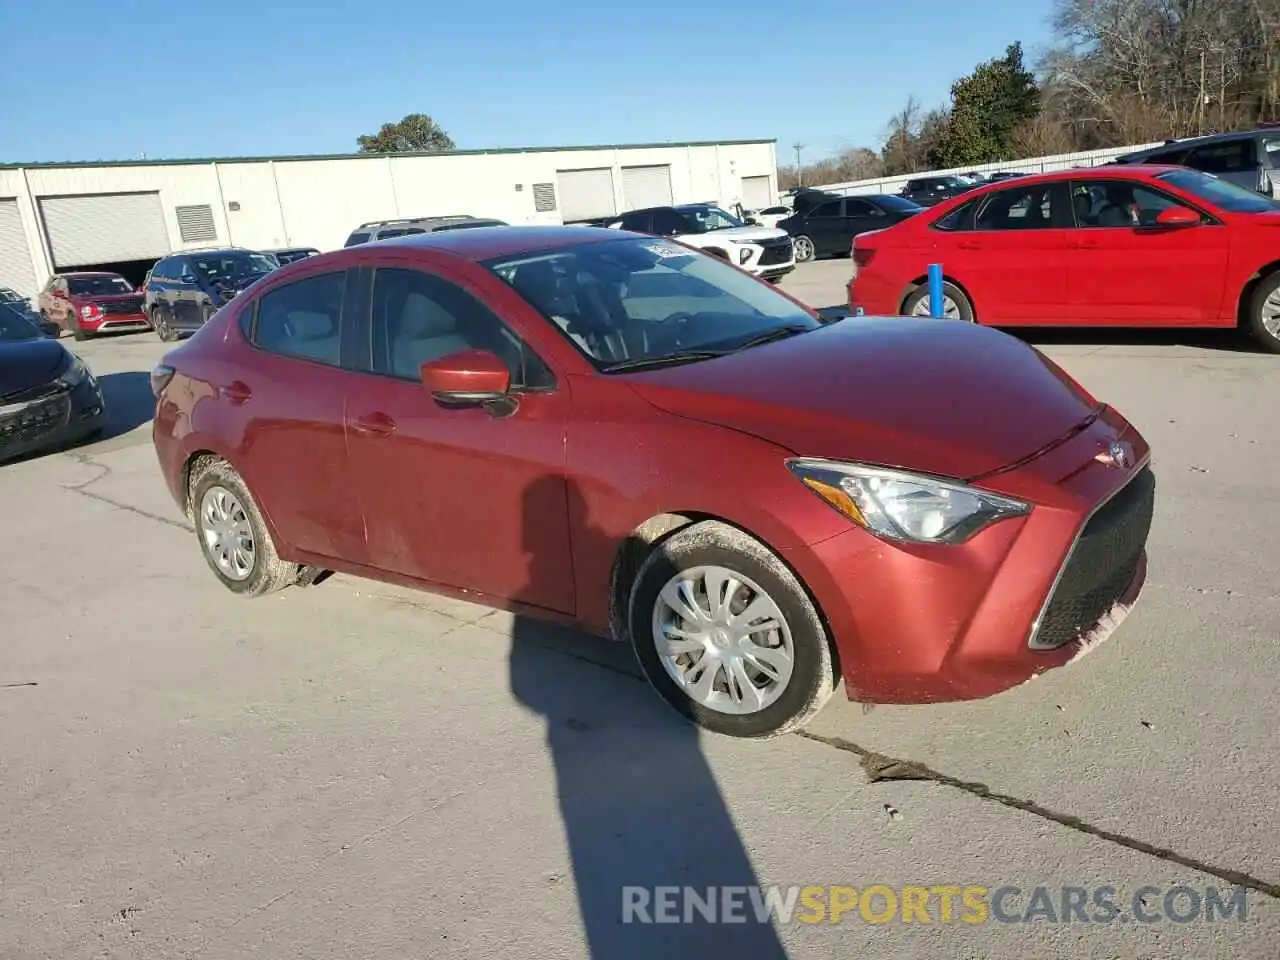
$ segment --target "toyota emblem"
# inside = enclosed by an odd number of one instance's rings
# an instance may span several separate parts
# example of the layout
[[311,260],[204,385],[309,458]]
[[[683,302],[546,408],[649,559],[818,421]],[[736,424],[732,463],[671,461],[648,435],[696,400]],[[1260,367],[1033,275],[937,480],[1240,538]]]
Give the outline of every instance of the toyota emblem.
[[1107,466],[1123,469],[1133,466],[1134,456],[1131,445],[1117,439],[1109,440],[1106,450],[1099,452],[1094,459]]

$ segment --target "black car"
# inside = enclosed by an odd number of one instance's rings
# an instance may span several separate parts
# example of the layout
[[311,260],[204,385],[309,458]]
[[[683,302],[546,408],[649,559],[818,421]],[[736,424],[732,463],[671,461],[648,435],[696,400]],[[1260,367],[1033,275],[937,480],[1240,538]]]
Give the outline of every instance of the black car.
[[43,449],[88,439],[101,431],[106,417],[105,405],[99,385],[83,361],[59,342],[48,338],[16,311],[0,303],[0,461]]
[[901,192],[901,196],[922,206],[930,206],[973,189],[979,185],[960,177],[952,175],[944,175],[914,178],[908,181]]
[[778,228],[786,231],[793,239],[796,262],[806,262],[825,255],[849,255],[853,238],[862,233],[889,227],[922,211],[923,207],[900,196],[889,194],[842,197],[834,197],[777,223]]
[[29,299],[23,297],[11,288],[0,287],[0,303],[21,315],[46,336],[56,338],[60,336],[61,328],[55,323],[44,318],[32,308]]
[[197,330],[219,309],[258,280],[279,268],[278,262],[269,254],[238,248],[185,251],[162,259],[151,270],[145,283],[145,312],[161,340],[170,341]]

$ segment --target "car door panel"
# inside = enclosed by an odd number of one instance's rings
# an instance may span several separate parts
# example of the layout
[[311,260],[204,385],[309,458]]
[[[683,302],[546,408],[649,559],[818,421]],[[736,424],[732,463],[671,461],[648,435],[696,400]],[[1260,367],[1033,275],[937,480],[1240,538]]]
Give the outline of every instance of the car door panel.
[[[374,272],[368,313],[361,316],[371,327],[374,345],[372,368],[348,391],[347,422],[353,481],[361,496],[371,564],[387,571],[563,613],[572,613],[574,605],[565,466],[570,397],[567,385],[515,393],[511,410],[442,404],[416,378],[419,361],[475,347],[488,349],[500,309],[443,263],[428,270],[387,260]],[[437,335],[414,338],[429,326],[410,305],[415,296],[429,300]],[[531,555],[556,569],[531,571]]]
[[354,373],[338,367],[337,328],[320,337],[314,329],[303,338],[298,328],[302,320],[313,326],[325,315],[337,327],[342,314],[350,311],[354,271],[338,272],[322,269],[268,289],[246,307],[255,313],[242,324],[254,345],[217,386],[221,406],[229,416],[242,420],[242,472],[285,543],[308,554],[359,563],[368,560],[360,501],[350,482],[346,434],[345,398]]
[[[1030,187],[1013,187],[993,193],[982,200],[974,218],[974,229],[944,233],[942,264],[945,273],[954,279],[969,293],[979,323],[1012,326],[1060,325],[1073,322],[1069,313],[1065,253],[1070,233],[1063,219],[1067,194],[1064,186],[1043,184]],[[1031,197],[1036,197],[1035,209],[1031,209]]]
[[[1229,263],[1230,246],[1227,228],[1207,220],[1201,226],[1159,227],[1153,222],[1159,211],[1183,201],[1137,181],[1076,181],[1072,187],[1082,224],[1074,232],[1066,258],[1072,312],[1080,323],[1119,326],[1204,324],[1219,319]],[[1111,226],[1099,224],[1109,190],[1131,190],[1139,223]],[[1091,203],[1087,214],[1080,200],[1086,190]]]

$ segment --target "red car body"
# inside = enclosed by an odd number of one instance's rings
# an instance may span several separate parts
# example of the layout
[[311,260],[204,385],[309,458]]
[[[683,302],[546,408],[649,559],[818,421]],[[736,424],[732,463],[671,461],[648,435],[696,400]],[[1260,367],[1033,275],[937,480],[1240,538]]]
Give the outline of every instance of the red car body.
[[[209,455],[231,463],[252,493],[282,559],[471,598],[617,637],[628,595],[626,549],[684,521],[717,518],[759,540],[802,580],[829,630],[849,697],[875,702],[919,702],[984,697],[1065,662],[1076,653],[1075,634],[1031,642],[1055,616],[1052,604],[1089,601],[1064,595],[1081,564],[1106,567],[1110,581],[1096,607],[1131,603],[1142,586],[1153,490],[1146,442],[1118,412],[1097,402],[1035,349],[996,331],[940,321],[850,320],[714,359],[636,372],[604,373],[483,261],[504,255],[647,237],[581,228],[505,228],[455,232],[349,248],[286,266],[225,308],[163,361],[153,437],[165,478],[178,505],[191,512],[191,466]],[[271,291],[326,273],[386,268],[421,270],[467,291],[506,323],[552,372],[555,387],[523,393],[504,412],[436,403],[424,384],[272,354],[249,343],[247,318]],[[858,527],[796,480],[785,464],[798,456],[856,460],[951,478],[1034,505],[1027,514],[997,522],[961,545],[891,544]],[[495,376],[482,355],[463,355],[451,372],[422,374],[480,384]],[[342,319],[344,343],[368,343],[366,300]]]
[[[851,250],[855,271],[848,287],[850,308],[872,315],[903,314],[926,281],[928,265],[940,263],[947,281],[963,294],[977,323],[999,326],[1233,327],[1246,319],[1257,284],[1280,272],[1280,206],[1248,193],[1261,212],[1233,212],[1183,184],[1200,184],[1213,178],[1177,167],[1134,165],[1075,169],[999,182],[956,197],[894,227],[856,237]],[[1034,229],[1004,229],[1016,223],[1012,217],[988,229],[976,229],[986,202],[1047,187],[1054,191]],[[1092,199],[1117,186],[1137,191],[1150,208],[1139,222],[1111,226],[1090,220],[1097,208]],[[1196,212],[1193,217],[1155,219],[1168,206]]]
[[52,276],[37,299],[40,314],[79,338],[102,333],[130,330],[149,330],[151,325],[143,311],[143,295],[117,273],[87,271],[59,274]]

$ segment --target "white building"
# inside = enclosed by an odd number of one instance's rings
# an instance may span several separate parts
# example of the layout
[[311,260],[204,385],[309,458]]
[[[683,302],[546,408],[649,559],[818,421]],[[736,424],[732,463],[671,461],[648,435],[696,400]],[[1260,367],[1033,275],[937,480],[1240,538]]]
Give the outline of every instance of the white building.
[[650,205],[703,201],[757,208],[772,205],[777,195],[775,140],[468,151],[434,155],[408,154],[0,165],[0,284],[32,297],[52,273],[76,269],[109,269],[139,280],[156,259],[191,246],[230,245],[261,249],[301,246],[337,249],[356,226],[372,220],[455,214],[497,218],[512,223],[553,223],[611,214]]

